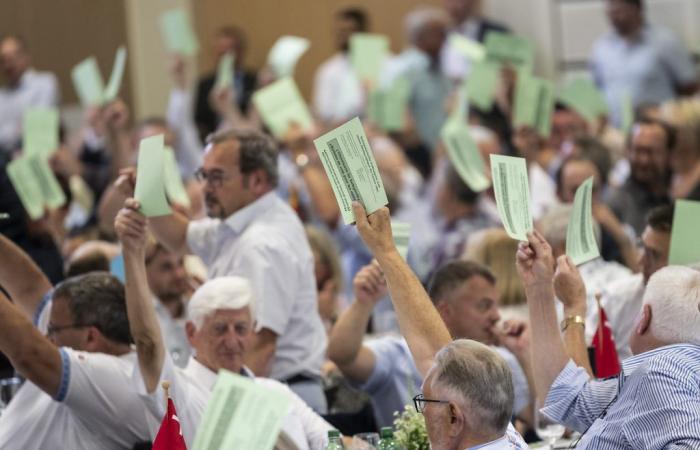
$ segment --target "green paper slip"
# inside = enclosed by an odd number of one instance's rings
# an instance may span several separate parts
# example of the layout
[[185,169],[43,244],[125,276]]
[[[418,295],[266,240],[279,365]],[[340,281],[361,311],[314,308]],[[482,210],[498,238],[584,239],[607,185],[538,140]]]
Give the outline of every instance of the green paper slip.
[[25,156],[48,156],[55,152],[59,145],[59,114],[57,108],[34,108],[26,111],[23,117],[23,152]]
[[473,105],[482,111],[489,111],[492,109],[496,93],[500,79],[500,64],[490,61],[482,61],[473,64],[469,76],[465,78],[464,85],[469,103]]
[[490,31],[486,36],[484,44],[486,51],[486,58],[501,63],[509,63],[515,66],[529,68],[533,67],[534,54],[532,45],[527,39],[511,34],[494,31]]
[[63,206],[66,202],[66,197],[55,175],[51,169],[46,158],[41,156],[29,157],[29,161],[32,171],[41,191],[45,206],[54,209]]
[[527,233],[533,230],[533,221],[530,208],[530,201],[528,171],[526,162],[524,158],[511,157],[500,155],[490,155],[493,184],[498,212],[507,234],[512,238],[522,241],[527,241]]
[[7,166],[7,174],[26,212],[32,220],[36,220],[40,218],[44,215],[44,202],[41,189],[34,174],[29,158],[21,157],[10,162]]
[[383,35],[366,33],[354,33],[350,39],[350,60],[356,74],[360,80],[369,82],[376,84],[385,59],[388,55],[389,51],[389,41],[387,37]]
[[587,120],[592,121],[596,120],[602,115],[607,114],[607,107],[603,95],[591,80],[583,78],[579,78],[570,82],[560,93],[559,98],[564,104],[572,108]]
[[165,189],[168,199],[172,202],[189,208],[191,204],[190,200],[180,174],[174,151],[171,147],[166,146],[164,150],[164,175]]
[[358,201],[363,204],[368,215],[389,204],[376,163],[359,118],[355,118],[316,139],[314,142],[340,208],[344,223],[349,224],[354,223],[355,219],[352,209],[352,201]]
[[469,187],[473,192],[480,192],[485,190],[491,186],[491,182],[486,174],[486,168],[484,162],[477,145],[472,137],[467,124],[463,122],[452,121],[448,121],[443,127],[441,131],[441,138],[446,147],[449,159],[462,179]]
[[566,253],[577,266],[600,256],[598,247],[594,233],[592,211],[593,177],[590,177],[578,187],[575,196],[570,218],[567,229],[566,244]]
[[449,45],[462,55],[470,59],[475,62],[484,60],[486,54],[486,49],[483,44],[463,36],[463,35],[456,33],[452,33],[449,37]]
[[370,93],[370,98],[368,112],[370,119],[382,129],[390,132],[404,129],[405,125],[406,108],[411,94],[411,86],[409,80],[403,77],[399,77],[386,89],[376,89]]
[[620,124],[621,126],[621,130],[626,137],[631,131],[632,125],[633,127],[635,113],[631,95],[628,91],[622,96],[621,105],[621,120]]
[[225,370],[220,370],[208,403],[198,428],[192,450],[252,449],[261,450],[271,450],[277,441],[283,421],[290,409],[290,396],[282,387],[275,388],[266,383],[259,384],[249,378],[234,374]]
[[700,202],[685,200],[676,200],[675,205],[669,256],[669,265],[688,265],[700,262],[700,239],[698,239],[698,226],[700,223]]
[[98,106],[102,104],[104,99],[104,87],[103,80],[101,75],[95,58],[91,56],[76,65],[72,70],[71,75],[74,86],[83,107],[91,106]]
[[304,131],[313,127],[313,120],[306,104],[301,95],[295,82],[291,78],[285,77],[256,92],[253,96],[253,102],[266,125],[275,137],[282,138],[288,130],[290,125],[295,121]]
[[190,20],[189,16],[185,10],[181,8],[176,8],[165,12],[160,17],[160,28],[166,47],[170,52],[187,56],[192,56],[196,54],[200,48]]
[[229,53],[225,53],[220,59],[218,63],[217,71],[217,75],[215,85],[217,89],[223,89],[232,88],[233,84],[233,78],[234,64],[235,60],[233,54]]
[[106,103],[113,101],[118,95],[121,85],[125,69],[127,55],[127,51],[124,46],[120,46],[117,50],[111,74],[103,96],[103,102]]
[[411,226],[409,223],[395,222],[391,223],[393,239],[396,247],[403,259],[406,260],[408,252],[409,246]]
[[538,78],[521,71],[518,76],[518,80],[516,88],[514,111],[514,123],[515,127],[524,125],[530,127],[543,137],[548,137],[551,132],[551,123],[553,110],[554,106],[553,85],[551,81]]
[[267,62],[272,68],[278,78],[293,76],[294,70],[298,61],[310,46],[310,41],[304,38],[295,36],[282,36],[275,42],[268,55]]
[[171,209],[167,202],[165,188],[165,154],[163,134],[142,139],[140,142],[137,166],[137,174],[134,198],[140,203],[141,212],[148,217],[161,216],[171,214]]

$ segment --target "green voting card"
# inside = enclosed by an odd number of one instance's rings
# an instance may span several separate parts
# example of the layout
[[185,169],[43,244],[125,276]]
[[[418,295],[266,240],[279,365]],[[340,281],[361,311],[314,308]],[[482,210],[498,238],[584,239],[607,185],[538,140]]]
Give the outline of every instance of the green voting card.
[[410,223],[396,222],[391,223],[393,239],[398,251],[404,260],[406,261],[409,247],[411,225]]
[[127,51],[124,46],[120,46],[117,50],[111,74],[103,96],[103,102],[106,103],[113,101],[118,95],[121,85],[125,69],[127,55]]
[[486,49],[483,44],[468,38],[458,33],[452,33],[449,37],[449,45],[459,53],[465,57],[475,62],[484,60],[486,54]]
[[307,130],[313,127],[313,120],[307,106],[300,93],[296,84],[293,79],[287,77],[281,79],[258,91],[253,96],[253,102],[258,112],[267,126],[275,137],[282,138],[288,130],[292,123],[297,123],[302,129]]
[[295,36],[281,36],[275,43],[269,52],[267,62],[274,72],[277,78],[281,78],[289,76],[293,76],[296,65],[301,56],[307,51],[310,46],[310,41],[304,38]]
[[698,239],[698,233],[700,221],[700,202],[687,200],[677,200],[675,204],[669,256],[669,265],[686,265],[695,264],[700,262],[700,239]]
[[631,131],[634,121],[635,116],[633,103],[631,95],[628,91],[622,96],[621,105],[621,123],[620,121],[621,131],[627,136]]
[[492,109],[499,82],[501,78],[500,71],[500,64],[492,61],[481,61],[473,64],[468,77],[463,82],[466,89],[466,94],[470,104],[482,111],[488,112]]
[[20,157],[10,162],[7,166],[7,174],[24,208],[28,215],[32,220],[36,220],[42,217],[44,213],[44,202],[42,192],[31,166],[30,159],[26,157]]
[[55,175],[49,165],[47,158],[42,156],[29,157],[29,163],[37,183],[41,191],[45,206],[54,209],[63,206],[66,202],[66,198],[64,192],[59,183]]
[[313,141],[318,152],[324,168],[329,179],[345,223],[350,224],[355,222],[352,206],[352,201],[358,201],[363,204],[368,215],[389,204],[373,154],[359,118],[355,118]]
[[222,369],[219,373],[197,431],[192,450],[217,450],[240,449],[272,450],[276,443],[284,420],[290,409],[290,395],[285,388],[258,382],[253,379],[241,376]]
[[532,44],[526,39],[512,34],[495,31],[490,31],[486,36],[484,44],[486,51],[486,58],[501,63],[509,63],[515,66],[529,68],[533,67],[534,54]]
[[592,210],[593,178],[592,176],[578,187],[575,196],[570,218],[567,229],[566,244],[566,253],[577,266],[600,256],[599,250],[594,234]]
[[171,214],[171,209],[166,199],[165,182],[165,159],[164,138],[162,134],[142,139],[140,142],[137,166],[137,173],[135,191],[135,198],[140,204],[142,213],[148,217],[161,216]]
[[368,110],[368,114],[371,120],[382,129],[390,132],[405,129],[406,110],[411,92],[411,86],[409,81],[404,77],[398,77],[388,88],[382,89],[376,89],[371,92]]
[[572,108],[588,121],[595,121],[601,116],[607,114],[607,105],[604,97],[601,92],[590,79],[578,78],[567,84],[561,92],[559,96],[560,101],[571,108]]
[[553,85],[551,81],[538,78],[529,74],[524,71],[520,71],[518,75],[518,79],[516,87],[514,111],[514,124],[516,127],[521,126],[529,126],[538,133],[541,137],[548,137],[551,132],[551,123],[553,110],[554,106]]
[[366,33],[356,33],[351,36],[350,43],[350,60],[356,74],[361,81],[368,81],[376,85],[383,63],[389,52],[389,41],[387,37],[383,35]]
[[220,59],[218,63],[217,71],[217,75],[215,85],[217,89],[225,89],[232,88],[233,84],[234,60],[234,56],[231,52],[226,52]]
[[59,145],[59,114],[57,108],[33,108],[25,111],[23,118],[23,154],[26,156],[48,156],[55,152]]
[[484,162],[477,145],[472,137],[467,124],[463,122],[453,121],[448,121],[443,127],[441,131],[441,138],[446,147],[449,159],[462,179],[469,187],[473,192],[480,192],[491,186],[491,182],[486,175],[486,170]]
[[533,230],[533,220],[530,208],[530,201],[528,171],[525,159],[500,155],[491,155],[490,159],[491,163],[492,177],[498,212],[507,234],[512,238],[522,241],[527,241],[527,233]]
[[101,75],[95,58],[91,56],[76,65],[72,70],[71,75],[73,83],[81,103],[84,107],[91,106],[98,106],[103,103],[104,95],[104,87],[103,80]]
[[449,117],[447,121],[467,122],[469,116],[468,103],[468,97],[466,85],[462,84],[457,88],[455,95],[455,103]]
[[187,56],[193,56],[199,51],[199,45],[197,39],[191,24],[189,16],[185,10],[181,8],[177,8],[164,12],[160,17],[160,28],[166,47],[170,52]]
[[166,146],[164,150],[164,175],[165,189],[168,199],[172,202],[189,208],[191,203],[185,187],[181,178],[177,162],[174,151],[171,147]]

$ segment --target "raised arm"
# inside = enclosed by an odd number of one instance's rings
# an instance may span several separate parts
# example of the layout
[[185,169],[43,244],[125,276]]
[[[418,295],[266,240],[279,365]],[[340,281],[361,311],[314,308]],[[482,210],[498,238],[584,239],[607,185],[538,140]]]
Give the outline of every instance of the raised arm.
[[386,295],[386,282],[377,262],[373,262],[360,270],[355,277],[354,282],[355,300],[349,308],[341,314],[331,332],[328,348],[328,356],[338,367],[345,376],[358,383],[366,383],[375,369],[375,356],[371,349],[363,345],[363,338],[373,310],[379,300]]
[[19,306],[26,317],[32,319],[44,295],[48,293],[53,286],[47,277],[28,255],[20,248],[4,236],[0,235],[0,255],[1,260],[0,267],[0,284],[9,294],[14,302]]
[[165,357],[165,347],[147,281],[145,265],[145,244],[147,219],[138,212],[138,204],[134,199],[130,199],[125,202],[124,208],[119,212],[115,221],[115,229],[122,244],[124,258],[127,311],[131,333],[136,344],[140,370],[147,392],[152,392],[157,389]]
[[550,246],[538,231],[528,234],[529,243],[520,242],[516,258],[516,265],[525,289],[529,310],[531,329],[531,343],[535,384],[538,398],[545,399],[553,382],[569,360],[560,334],[555,306],[555,300],[553,283],[554,273],[554,260]]
[[401,256],[393,243],[389,210],[384,207],[367,217],[364,207],[357,202],[353,202],[353,209],[356,220],[358,232],[367,246],[372,252],[383,271],[397,316],[401,333],[406,339],[418,369],[425,376],[433,363],[434,356],[440,349],[451,341],[450,335],[439,314],[433,305],[421,283]]
[[[60,353],[57,347],[50,342],[33,324],[31,320],[9,301],[5,295],[0,292],[0,352],[4,353],[10,360],[14,368],[27,379],[51,396],[55,396],[58,392],[62,375],[62,365]],[[21,298],[18,303],[25,303]]]

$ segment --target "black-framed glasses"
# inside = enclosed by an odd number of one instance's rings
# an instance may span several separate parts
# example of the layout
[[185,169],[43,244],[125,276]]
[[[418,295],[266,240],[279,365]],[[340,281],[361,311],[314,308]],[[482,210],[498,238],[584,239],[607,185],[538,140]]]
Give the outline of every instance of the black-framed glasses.
[[427,403],[437,403],[448,404],[451,402],[444,400],[430,399],[426,399],[423,394],[418,394],[413,398],[414,406],[417,412],[422,414],[425,409]]
[[224,181],[228,180],[231,177],[219,170],[206,171],[201,168],[194,173],[196,179],[200,182],[208,182],[210,186],[216,188],[220,188]]
[[79,324],[74,324],[58,326],[49,324],[47,328],[47,335],[49,336],[54,335],[59,332],[65,330],[70,329],[87,328],[85,327],[95,326],[92,324],[81,324],[77,323]]

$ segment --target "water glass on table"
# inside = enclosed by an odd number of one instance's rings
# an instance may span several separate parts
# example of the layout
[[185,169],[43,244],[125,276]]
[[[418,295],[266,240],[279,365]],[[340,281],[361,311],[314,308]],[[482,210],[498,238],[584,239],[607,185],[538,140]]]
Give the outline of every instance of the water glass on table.
[[538,399],[535,402],[535,409],[534,413],[535,423],[535,429],[537,436],[546,443],[548,449],[552,449],[555,442],[563,436],[565,431],[565,427],[557,422],[552,421],[548,418],[540,411],[544,404],[543,402]]

